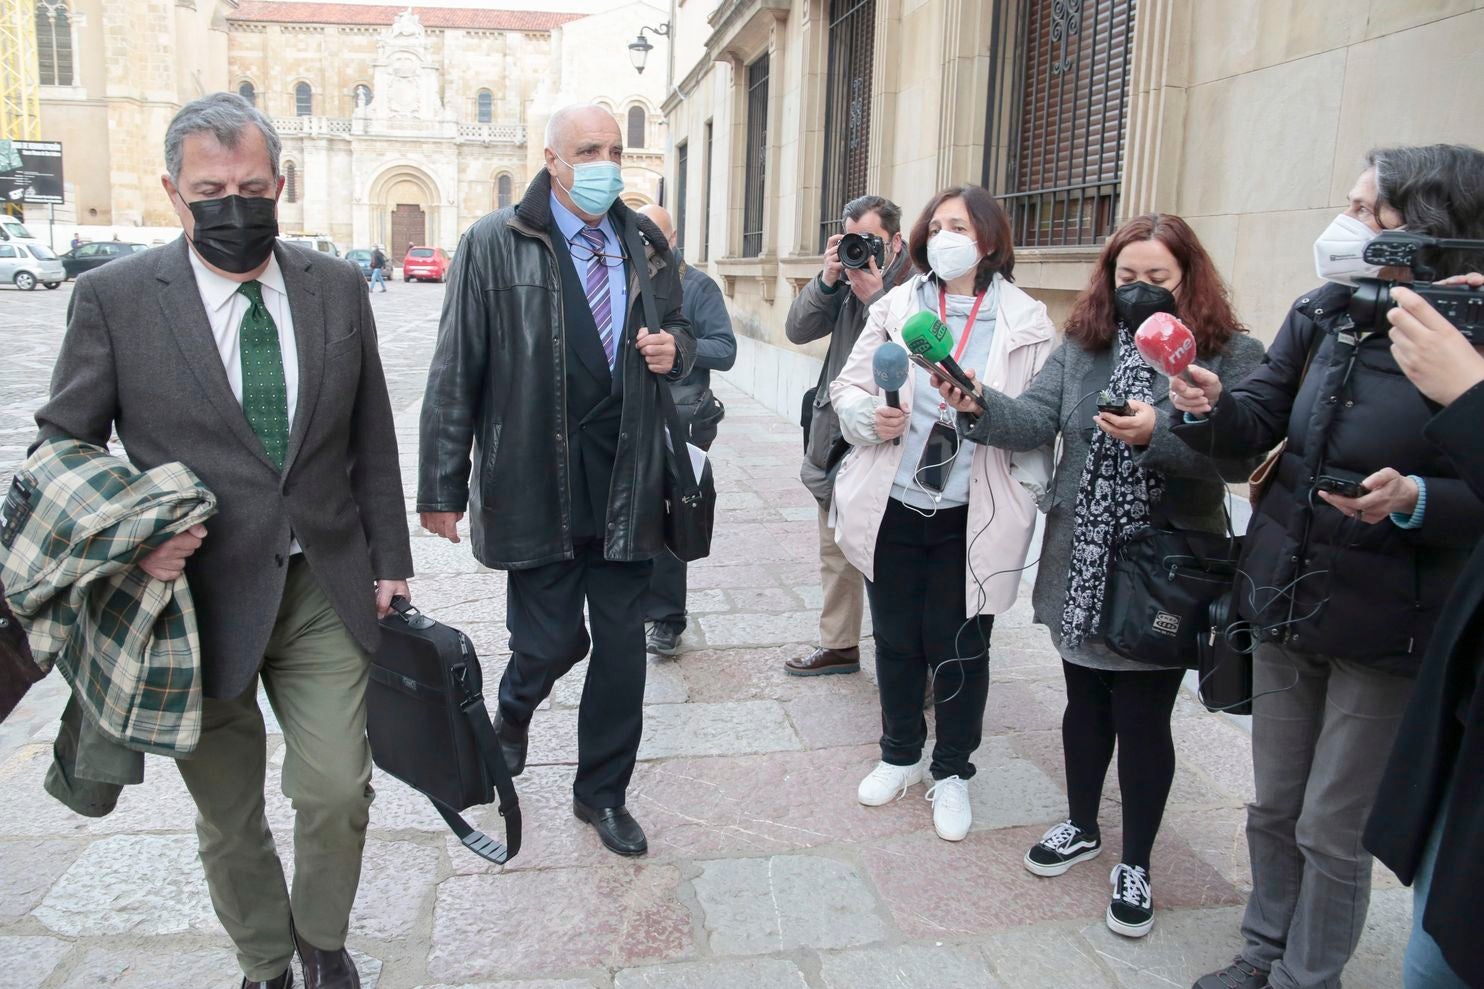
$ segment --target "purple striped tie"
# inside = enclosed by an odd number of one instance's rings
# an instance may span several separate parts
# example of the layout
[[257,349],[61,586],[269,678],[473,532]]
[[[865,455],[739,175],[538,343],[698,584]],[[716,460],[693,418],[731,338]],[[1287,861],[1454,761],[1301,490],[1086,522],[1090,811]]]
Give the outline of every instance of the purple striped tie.
[[608,271],[603,252],[606,242],[605,234],[599,227],[586,226],[579,232],[593,253],[586,276],[586,297],[600,337],[610,370],[615,366],[615,350],[612,326],[612,307],[608,279]]

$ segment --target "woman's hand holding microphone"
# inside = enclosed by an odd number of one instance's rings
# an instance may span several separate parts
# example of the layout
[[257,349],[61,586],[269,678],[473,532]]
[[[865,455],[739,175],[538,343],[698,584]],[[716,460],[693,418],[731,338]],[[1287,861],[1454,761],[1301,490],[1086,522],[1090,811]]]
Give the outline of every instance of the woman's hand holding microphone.
[[1184,374],[1170,378],[1170,397],[1174,408],[1183,413],[1194,415],[1208,415],[1222,394],[1222,384],[1218,376],[1206,368],[1191,363]]

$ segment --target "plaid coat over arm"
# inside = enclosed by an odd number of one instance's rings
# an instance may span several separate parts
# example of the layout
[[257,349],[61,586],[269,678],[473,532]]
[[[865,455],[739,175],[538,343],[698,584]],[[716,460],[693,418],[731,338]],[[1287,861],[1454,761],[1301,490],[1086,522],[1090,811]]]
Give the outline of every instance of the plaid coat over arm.
[[151,578],[136,563],[168,538],[216,514],[216,499],[186,466],[173,462],[142,472],[99,447],[66,438],[42,442],[16,473],[0,539],[0,579],[9,605],[25,628],[35,661],[43,671],[58,666],[86,716],[108,738],[137,751],[180,757],[193,753],[201,734],[201,657],[193,601],[185,578],[168,583]]

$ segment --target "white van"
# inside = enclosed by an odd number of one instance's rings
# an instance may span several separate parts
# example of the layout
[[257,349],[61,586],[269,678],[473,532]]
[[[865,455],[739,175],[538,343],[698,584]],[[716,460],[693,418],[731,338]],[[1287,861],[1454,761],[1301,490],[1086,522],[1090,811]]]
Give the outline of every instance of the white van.
[[286,243],[310,250],[329,254],[336,257],[341,257],[342,253],[337,244],[332,240],[326,237],[302,235],[298,236],[286,236],[279,238]]

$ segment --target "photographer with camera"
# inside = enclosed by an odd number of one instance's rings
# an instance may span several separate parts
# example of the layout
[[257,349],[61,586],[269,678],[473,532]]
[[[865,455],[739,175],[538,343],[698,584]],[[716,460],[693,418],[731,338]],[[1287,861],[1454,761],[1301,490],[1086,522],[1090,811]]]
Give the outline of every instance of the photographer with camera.
[[804,396],[805,453],[799,476],[819,504],[819,558],[823,598],[820,617],[820,644],[808,656],[786,660],[785,672],[799,676],[850,673],[859,671],[859,642],[864,606],[864,579],[839,550],[829,520],[835,474],[847,449],[829,393],[829,384],[841,372],[866,322],[869,307],[903,279],[911,264],[900,232],[901,208],[883,197],[868,195],[851,200],[843,209],[843,233],[828,238],[822,271],[800,291],[787,314],[786,333],[791,343],[804,344],[826,337],[831,338],[818,384]]
[[[1478,688],[1484,667],[1484,627],[1477,619],[1484,611],[1484,547],[1482,543],[1474,552],[1448,600],[1425,657],[1365,833],[1365,846],[1414,890],[1413,925],[1403,965],[1404,989],[1460,989],[1484,984],[1484,951],[1472,919],[1478,890],[1484,882],[1484,692]],[[1426,425],[1423,435],[1449,457],[1476,494],[1484,498],[1484,438],[1477,426],[1484,413],[1484,354],[1421,295],[1399,287],[1393,295],[1397,305],[1389,314],[1393,352],[1401,369],[1430,401],[1442,407]],[[1476,274],[1448,280],[1478,291],[1484,284],[1484,276]]]
[[[1233,964],[1196,982],[1197,989],[1306,989],[1335,987],[1364,927],[1372,865],[1359,840],[1421,660],[1470,551],[1484,530],[1484,503],[1465,484],[1453,462],[1422,437],[1431,409],[1399,367],[1373,301],[1384,286],[1357,280],[1379,276],[1411,280],[1405,268],[1380,268],[1369,246],[1408,238],[1384,232],[1404,228],[1409,237],[1467,238],[1484,237],[1484,153],[1462,146],[1434,145],[1373,150],[1349,197],[1350,204],[1315,243],[1316,271],[1327,283],[1297,300],[1258,371],[1230,390],[1211,372],[1191,367],[1191,382],[1171,379],[1171,398],[1188,419],[1173,430],[1196,450],[1225,458],[1259,455],[1282,444],[1258,472],[1266,480],[1247,530],[1234,597],[1258,644],[1253,660],[1252,744],[1256,795],[1248,809],[1247,832],[1254,886],[1242,924],[1245,946]],[[1467,252],[1427,250],[1426,261],[1443,276],[1478,266]]]

